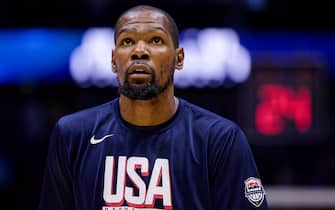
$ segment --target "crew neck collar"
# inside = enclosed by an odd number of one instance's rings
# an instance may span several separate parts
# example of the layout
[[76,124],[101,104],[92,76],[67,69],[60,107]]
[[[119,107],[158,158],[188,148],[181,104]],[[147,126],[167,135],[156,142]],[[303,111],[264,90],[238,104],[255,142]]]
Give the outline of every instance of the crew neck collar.
[[179,98],[178,97],[179,103],[176,111],[172,117],[166,121],[160,124],[151,126],[140,126],[132,124],[123,119],[121,115],[120,110],[119,98],[118,97],[115,101],[114,99],[114,110],[117,115],[119,121],[122,126],[133,131],[141,132],[146,133],[154,133],[161,132],[167,129],[174,124],[178,119],[181,112],[180,110],[181,110],[183,105],[183,101]]

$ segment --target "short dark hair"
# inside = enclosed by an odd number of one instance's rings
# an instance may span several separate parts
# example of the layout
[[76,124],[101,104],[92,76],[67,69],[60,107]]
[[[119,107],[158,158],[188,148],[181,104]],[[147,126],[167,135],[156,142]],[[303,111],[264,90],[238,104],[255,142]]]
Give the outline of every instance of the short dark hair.
[[[117,27],[121,18],[127,14],[127,13],[135,11],[152,11],[157,12],[161,14],[166,17],[169,23],[169,31],[171,35],[174,45],[177,48],[179,45],[179,33],[177,25],[175,21],[170,14],[163,10],[152,6],[146,5],[138,5],[127,10],[121,14],[117,20],[114,29],[115,27],[115,34],[116,34]],[[114,36],[114,40],[116,43],[116,36]]]

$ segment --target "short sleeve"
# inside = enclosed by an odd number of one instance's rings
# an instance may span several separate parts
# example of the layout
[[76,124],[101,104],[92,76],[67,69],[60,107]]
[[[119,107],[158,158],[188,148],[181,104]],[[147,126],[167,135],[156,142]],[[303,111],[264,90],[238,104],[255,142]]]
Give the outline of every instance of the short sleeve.
[[64,140],[62,136],[61,128],[58,122],[55,126],[52,133],[50,140],[47,158],[44,173],[44,177],[40,199],[39,210],[74,210],[74,202],[71,178],[71,174],[69,168],[67,154],[67,147],[63,144]]
[[211,137],[209,148],[209,172],[210,186],[212,209],[229,210],[252,210],[256,209],[263,210],[267,210],[268,208],[264,189],[262,185],[259,173],[251,150],[246,137],[242,131],[238,126],[233,126],[227,129],[215,129]]

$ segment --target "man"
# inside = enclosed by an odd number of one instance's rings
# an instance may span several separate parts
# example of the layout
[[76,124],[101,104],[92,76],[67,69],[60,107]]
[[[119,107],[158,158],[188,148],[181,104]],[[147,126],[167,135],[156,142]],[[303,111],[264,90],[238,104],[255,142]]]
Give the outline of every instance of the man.
[[112,52],[112,67],[118,78],[120,97],[106,104],[63,117],[55,126],[51,139],[40,205],[40,210],[120,210],[143,209],[208,210],[214,209],[229,210],[267,209],[264,192],[254,160],[245,136],[239,127],[232,122],[174,96],[173,76],[175,69],[179,70],[183,68],[184,54],[183,49],[178,46],[178,29],[173,19],[164,11],[148,6],[138,6],[128,10],[120,16],[115,27],[115,48]]

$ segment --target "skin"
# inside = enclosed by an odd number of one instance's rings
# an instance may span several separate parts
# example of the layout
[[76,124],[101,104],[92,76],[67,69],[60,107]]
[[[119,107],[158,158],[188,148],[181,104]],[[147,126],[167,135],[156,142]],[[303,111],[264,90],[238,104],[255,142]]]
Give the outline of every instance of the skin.
[[[156,11],[148,10],[142,11],[131,11],[122,16],[117,24],[116,33],[116,42],[115,47],[112,51],[112,63],[113,71],[117,74],[120,85],[124,84],[126,71],[131,71],[144,68],[147,74],[131,74],[128,79],[129,83],[139,87],[148,83],[152,78],[152,71],[156,72],[156,81],[161,85],[166,84],[173,73],[175,69],[179,70],[183,68],[184,54],[183,49],[175,47],[170,33],[168,29],[170,24],[165,16]],[[178,104],[178,100],[174,95],[174,86],[172,80],[165,90],[156,97],[148,100],[133,100],[122,94],[120,96],[120,112],[123,119],[132,124],[142,126],[149,126],[158,125],[165,122],[171,118],[177,110]]]

